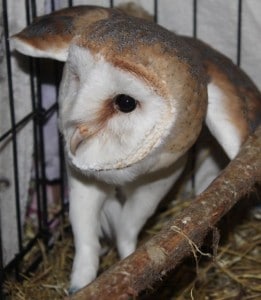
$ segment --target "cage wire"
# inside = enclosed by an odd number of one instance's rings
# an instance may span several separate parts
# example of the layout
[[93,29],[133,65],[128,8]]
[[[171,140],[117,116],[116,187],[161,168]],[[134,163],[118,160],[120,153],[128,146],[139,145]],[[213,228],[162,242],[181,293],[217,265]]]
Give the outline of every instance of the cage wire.
[[[54,180],[49,180],[46,171],[46,145],[49,141],[44,132],[46,125],[51,118],[57,114],[58,105],[56,101],[47,108],[43,103],[43,98],[42,87],[46,79],[43,75],[46,70],[47,61],[43,60],[30,58],[23,58],[26,62],[26,68],[29,75],[29,82],[31,99],[23,99],[31,102],[31,111],[19,120],[16,113],[17,105],[17,100],[14,95],[14,87],[13,83],[14,73],[13,65],[11,59],[11,51],[9,43],[10,31],[10,10],[7,8],[11,1],[2,0],[2,14],[4,50],[3,52],[5,58],[9,108],[10,120],[10,128],[0,132],[0,138],[1,148],[7,144],[11,145],[12,159],[13,177],[11,186],[8,179],[1,175],[0,182],[0,189],[12,188],[14,196],[12,200],[15,204],[17,251],[9,261],[4,260],[4,242],[2,230],[0,230],[0,249],[1,287],[6,274],[13,271],[18,280],[21,279],[21,272],[27,274],[38,265],[42,258],[40,254],[24,269],[23,262],[27,254],[32,250],[38,239],[42,240],[47,250],[53,245],[55,232],[56,227],[52,228],[52,224],[59,222],[65,217],[68,210],[68,206],[65,187],[66,180],[64,163],[63,146],[62,138],[58,135],[57,144],[57,148],[59,152],[59,175]],[[19,153],[18,141],[18,136],[27,124],[31,124],[32,128],[33,154],[32,160],[31,187],[34,196],[36,213],[35,222],[35,230],[31,236],[25,240],[25,233],[24,218],[21,217],[21,192],[20,183],[22,174],[19,170],[19,165],[24,158]],[[243,11],[242,0],[237,0],[237,32],[236,41],[237,45],[236,64],[241,65],[242,21],[242,13]],[[37,15],[37,6],[40,2],[33,0],[24,0],[24,7],[26,18],[26,23],[30,24]],[[52,216],[48,210],[48,188],[51,186],[56,186],[58,190],[59,203],[56,203],[58,207]],[[48,61],[48,67],[54,75],[52,79],[52,83],[55,87],[55,95],[57,95],[59,82],[61,77],[62,64],[56,62]],[[198,0],[192,0],[192,15],[193,30],[191,35],[198,37]],[[158,12],[162,1],[153,0],[154,14],[154,22],[159,20]],[[57,10],[56,1],[50,1],[50,11]],[[63,6],[74,6],[74,0],[63,1]],[[107,5],[112,7],[116,4],[111,0]],[[28,198],[31,196],[28,190]]]
[[[47,108],[43,106],[41,89],[43,78],[43,69],[46,62],[29,58],[27,61],[27,69],[29,69],[31,98],[24,101],[31,101],[32,111],[18,121],[16,117],[15,109],[16,110],[13,87],[13,74],[9,41],[10,32],[9,31],[8,1],[2,1],[3,22],[5,46],[6,72],[7,79],[11,126],[6,132],[1,132],[0,141],[2,144],[6,141],[12,145],[14,185],[12,187],[14,190],[14,197],[16,212],[16,227],[18,247],[18,251],[10,261],[4,262],[3,253],[3,240],[1,237],[1,288],[6,273],[13,270],[17,279],[21,279],[22,262],[27,253],[30,252],[40,238],[47,249],[52,246],[54,232],[51,232],[51,227],[58,219],[63,218],[67,210],[67,204],[64,195],[64,183],[65,173],[63,159],[63,150],[61,137],[58,136],[57,143],[59,151],[60,162],[59,167],[59,176],[53,180],[48,180],[46,173],[45,144],[47,142],[44,133],[45,125],[56,112],[58,107],[57,101]],[[17,141],[17,135],[24,127],[27,123],[32,123],[33,145],[33,155],[32,162],[33,174],[31,183],[36,202],[35,204],[36,214],[36,221],[34,233],[30,238],[25,240],[24,226],[21,219],[21,200],[19,181],[20,180],[18,163],[19,159],[24,159],[19,156]],[[59,185],[59,208],[52,217],[48,212],[47,185]],[[36,1],[25,0],[24,5],[26,16],[26,23],[30,24],[37,15],[36,10]],[[56,62],[48,61],[49,69],[55,74],[53,81],[57,95],[59,81],[62,66]],[[28,274],[31,270],[37,266],[42,258],[40,254],[26,269],[23,269],[23,274]],[[1,177],[1,188],[8,187],[9,183],[7,179]],[[55,3],[51,0],[51,11],[55,10]],[[68,6],[72,6],[72,1],[68,1]],[[28,189],[28,199],[31,193]]]

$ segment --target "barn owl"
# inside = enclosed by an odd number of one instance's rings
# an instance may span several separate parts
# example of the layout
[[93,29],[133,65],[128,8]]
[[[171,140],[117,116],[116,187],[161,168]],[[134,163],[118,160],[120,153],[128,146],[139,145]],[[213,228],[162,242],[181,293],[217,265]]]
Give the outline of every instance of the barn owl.
[[[198,137],[204,123],[224,150],[230,159],[234,158],[248,135],[261,121],[261,94],[245,73],[238,68],[228,59],[202,42],[188,37],[179,36],[154,23],[126,15],[119,10],[94,6],[80,6],[64,9],[36,19],[31,25],[12,37],[13,46],[22,53],[29,56],[50,58],[65,62],[59,95],[59,128],[63,135],[69,176],[70,218],[74,235],[75,253],[71,277],[71,291],[78,290],[95,279],[99,263],[100,237],[105,234],[115,240],[120,257],[124,258],[135,250],[138,234],[148,218],[153,214],[160,201],[180,175],[185,165],[187,153]],[[119,188],[124,196],[124,201],[119,201],[115,195],[115,187]]]

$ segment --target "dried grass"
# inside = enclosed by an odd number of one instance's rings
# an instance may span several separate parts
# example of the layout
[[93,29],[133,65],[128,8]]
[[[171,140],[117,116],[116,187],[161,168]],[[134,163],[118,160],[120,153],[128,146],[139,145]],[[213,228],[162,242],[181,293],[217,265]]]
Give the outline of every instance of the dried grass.
[[[247,213],[242,214],[242,210],[235,209],[220,223],[221,239],[216,255],[211,258],[203,257],[196,248],[193,255],[197,256],[197,264],[193,258],[185,260],[175,271],[170,274],[156,287],[149,290],[139,298],[144,299],[202,299],[206,300],[211,299],[223,300],[232,299],[261,299],[261,231],[260,220]],[[41,241],[35,246],[33,253],[42,253],[43,260],[36,271],[19,283],[14,278],[9,278],[5,283],[4,288],[8,295],[7,299],[29,300],[38,299],[50,299],[54,300],[63,299],[67,294],[68,283],[73,255],[73,242],[68,223],[63,225],[64,232],[61,240],[57,240],[53,248],[47,253]],[[177,214],[183,209],[189,205],[189,200],[178,200],[165,207],[161,207],[161,211],[152,218],[141,234],[140,243],[159,231],[168,218]],[[118,258],[115,249],[109,247],[107,254],[102,257],[99,272],[102,272],[116,262]],[[213,251],[210,246],[202,251],[209,253]],[[247,211],[244,205],[243,212]],[[213,243],[208,241],[205,245]],[[236,221],[231,221],[232,217]]]

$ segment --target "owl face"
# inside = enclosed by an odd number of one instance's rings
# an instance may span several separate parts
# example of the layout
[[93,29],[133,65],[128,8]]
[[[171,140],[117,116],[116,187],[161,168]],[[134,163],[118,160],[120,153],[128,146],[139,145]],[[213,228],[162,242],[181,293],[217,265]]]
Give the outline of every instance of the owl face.
[[119,68],[106,60],[104,56],[77,45],[71,45],[61,85],[59,101],[60,109],[60,128],[63,133],[69,160],[73,166],[85,173],[94,173],[98,172],[99,176],[109,170],[121,170],[121,177],[124,169],[128,170],[132,165],[142,161],[163,145],[163,141],[167,137],[175,119],[175,112],[174,101],[168,101],[156,92],[155,88],[135,74]]

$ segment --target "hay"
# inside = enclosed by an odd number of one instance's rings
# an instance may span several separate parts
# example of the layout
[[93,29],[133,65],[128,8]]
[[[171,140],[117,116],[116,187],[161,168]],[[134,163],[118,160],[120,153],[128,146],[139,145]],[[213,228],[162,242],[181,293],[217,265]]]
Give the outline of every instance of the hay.
[[[196,251],[198,263],[196,264],[194,259],[186,259],[173,273],[169,275],[157,286],[143,294],[140,298],[147,299],[219,299],[261,299],[261,228],[259,219],[250,214],[242,213],[246,211],[246,201],[242,201],[243,209],[234,208],[230,214],[220,223],[221,239],[216,256],[212,259],[202,256]],[[30,300],[37,299],[63,299],[67,294],[68,283],[74,251],[72,237],[67,221],[66,224],[61,225],[64,232],[60,240],[56,241],[54,247],[47,253],[41,241],[35,246],[34,251],[42,254],[43,260],[36,271],[19,282],[10,277],[5,281],[4,288],[8,299]],[[174,216],[189,205],[190,200],[178,200],[160,208],[160,212],[152,218],[142,232],[139,243],[141,243],[160,230],[170,216]],[[109,244],[103,244],[110,249],[101,259],[100,274],[117,261],[117,253]],[[204,252],[213,252],[209,247]],[[208,240],[207,244],[212,244]],[[230,220],[234,218],[235,222]]]

